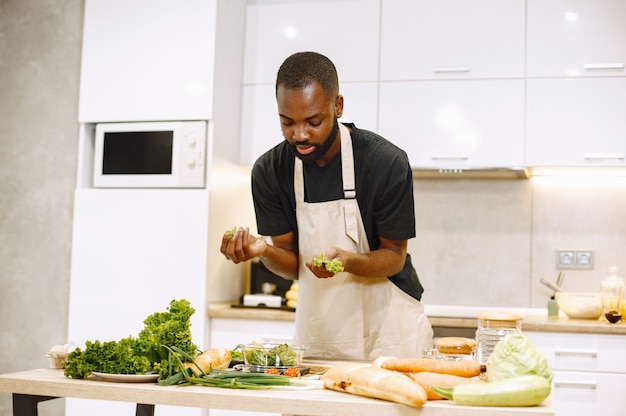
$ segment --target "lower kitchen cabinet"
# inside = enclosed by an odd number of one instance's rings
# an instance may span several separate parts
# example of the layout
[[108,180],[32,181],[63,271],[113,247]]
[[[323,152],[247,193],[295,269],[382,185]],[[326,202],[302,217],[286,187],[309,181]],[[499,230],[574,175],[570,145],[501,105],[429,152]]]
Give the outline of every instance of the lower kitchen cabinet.
[[225,347],[233,350],[237,345],[242,344],[255,342],[292,342],[295,323],[292,321],[282,321],[259,319],[241,319],[219,318],[211,318],[209,323],[210,327],[210,347]]
[[[255,342],[289,342],[293,339],[294,325],[294,321],[282,321],[259,319],[240,319],[218,318],[211,318],[209,323],[210,347],[218,347],[222,346],[233,350],[238,344]],[[209,409],[209,416],[281,416],[275,413],[253,412],[233,411],[217,409]]]
[[590,415],[619,416],[626,414],[626,361],[623,356],[626,349],[626,336],[608,334],[561,333],[523,331],[545,355],[554,370],[553,390],[552,397],[557,416],[586,416]]

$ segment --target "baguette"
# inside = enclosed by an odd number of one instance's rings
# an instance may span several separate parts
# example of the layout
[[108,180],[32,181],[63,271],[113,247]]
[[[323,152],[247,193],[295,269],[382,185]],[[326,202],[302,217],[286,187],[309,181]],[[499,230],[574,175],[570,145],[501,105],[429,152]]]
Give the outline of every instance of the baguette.
[[184,369],[191,369],[195,375],[200,375],[201,373],[198,367],[205,373],[207,373],[212,369],[226,369],[230,365],[231,359],[231,355],[229,349],[222,347],[218,348],[212,348],[205,351],[193,360],[195,361],[193,362],[184,363]]
[[447,374],[428,372],[419,372],[417,373],[411,374],[411,378],[425,390],[428,400],[440,400],[445,398],[436,393],[433,389],[433,386],[448,387],[454,387],[461,384],[482,383],[484,382],[477,377],[470,378]]
[[332,366],[322,377],[325,388],[337,391],[350,393],[356,395],[391,401],[416,407],[422,407],[427,400],[427,395],[423,388],[404,374],[379,368],[372,364],[364,363],[342,363]]
[[471,377],[478,376],[481,372],[481,365],[477,362],[473,360],[455,360],[428,358],[398,358],[394,359],[388,359],[381,364],[381,368],[407,373],[415,373],[425,371],[438,373],[455,375],[463,377]]

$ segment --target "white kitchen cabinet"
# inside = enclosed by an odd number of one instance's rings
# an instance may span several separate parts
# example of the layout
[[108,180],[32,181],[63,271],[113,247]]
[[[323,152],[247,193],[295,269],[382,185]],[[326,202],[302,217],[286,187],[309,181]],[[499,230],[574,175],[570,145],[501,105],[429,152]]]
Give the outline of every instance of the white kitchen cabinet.
[[[209,334],[206,313],[206,288],[208,241],[207,241],[209,198],[207,189],[164,190],[146,189],[76,189],[75,195],[69,304],[68,338],[82,347],[87,340],[112,341],[139,334],[145,318],[157,311],[165,311],[172,299],[186,299],[196,311],[191,318],[193,341],[201,348],[207,345]],[[94,408],[90,400],[70,398],[66,400],[66,415],[117,416],[135,415],[135,407],[131,403],[109,402],[104,401]],[[155,416],[199,416],[204,414],[202,409],[158,406],[155,412]]]
[[413,167],[431,169],[436,168],[465,169],[522,166],[524,162],[524,80],[468,80],[464,81],[397,82],[382,82],[380,89],[380,105],[379,132],[385,137],[398,145],[406,151]]
[[210,347],[224,347],[232,349],[241,344],[256,342],[292,342],[295,324],[295,321],[289,321],[258,319],[241,319],[219,318],[211,318],[209,322],[209,341]]
[[626,409],[626,398],[624,394],[626,385],[626,362],[623,358],[626,342],[626,337],[622,335],[542,332],[523,331],[525,335],[545,354],[554,371],[552,399],[557,416],[586,416],[590,415],[615,416],[622,416]]
[[525,75],[525,0],[382,0],[381,49],[381,80],[447,79],[452,78],[519,78]]
[[[275,85],[243,85],[243,91],[241,127],[240,163],[244,165],[252,165],[259,156],[283,140],[278,113],[275,95]],[[376,131],[377,127],[377,120],[378,84],[374,82],[356,82],[352,83],[340,83],[340,92],[344,97],[344,112],[339,121],[346,122],[354,122],[360,128]]]
[[276,74],[283,61],[291,54],[302,51],[315,51],[323,54],[333,61],[338,71],[341,93],[344,97],[344,113],[340,121],[356,123],[358,127],[371,130],[377,130],[379,25],[380,7],[379,0],[311,1],[252,4],[247,7],[246,37],[244,67],[242,107],[240,135],[240,164],[251,165],[260,155],[283,140],[275,99],[275,88]]
[[527,86],[527,166],[625,166],[626,142],[626,76],[612,78],[572,78],[550,79],[528,79]]
[[174,2],[166,0],[85,0],[84,29],[80,87],[79,122],[175,120],[204,120],[212,118],[213,81],[214,66],[216,15],[216,0],[185,0]]
[[378,77],[379,21],[379,0],[345,1],[321,1],[311,0],[302,2],[259,4],[247,6],[247,16],[244,73],[244,84],[275,83],[277,70],[284,60],[293,53],[303,51],[315,51],[323,54],[333,61],[338,70],[340,81],[375,81]]
[[622,0],[527,0],[527,17],[528,21],[527,32],[528,45],[527,76],[535,77],[592,76],[590,77],[625,75],[626,51],[626,3]]

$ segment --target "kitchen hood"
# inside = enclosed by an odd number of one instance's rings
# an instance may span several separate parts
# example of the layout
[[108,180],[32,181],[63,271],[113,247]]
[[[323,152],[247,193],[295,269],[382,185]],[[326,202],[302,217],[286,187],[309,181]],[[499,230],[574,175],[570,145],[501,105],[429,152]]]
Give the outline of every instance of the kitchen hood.
[[530,175],[526,167],[487,168],[419,168],[413,167],[413,178],[416,179],[528,179]]

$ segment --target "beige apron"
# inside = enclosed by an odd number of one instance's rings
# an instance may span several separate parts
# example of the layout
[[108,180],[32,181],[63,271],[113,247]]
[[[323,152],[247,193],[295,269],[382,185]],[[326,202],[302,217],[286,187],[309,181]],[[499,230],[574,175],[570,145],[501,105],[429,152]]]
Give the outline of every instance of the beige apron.
[[302,160],[295,158],[294,184],[299,240],[299,294],[296,315],[295,341],[306,347],[305,356],[312,358],[356,360],[373,360],[383,355],[402,357],[420,357],[424,349],[432,345],[432,328],[423,310],[422,304],[402,291],[386,277],[366,278],[342,272],[329,279],[319,279],[306,267],[305,262],[326,249],[333,247],[360,253],[369,252],[369,246],[355,194],[352,143],[349,130],[340,123],[342,173],[345,199],[319,203],[308,203],[304,201],[304,184]]

